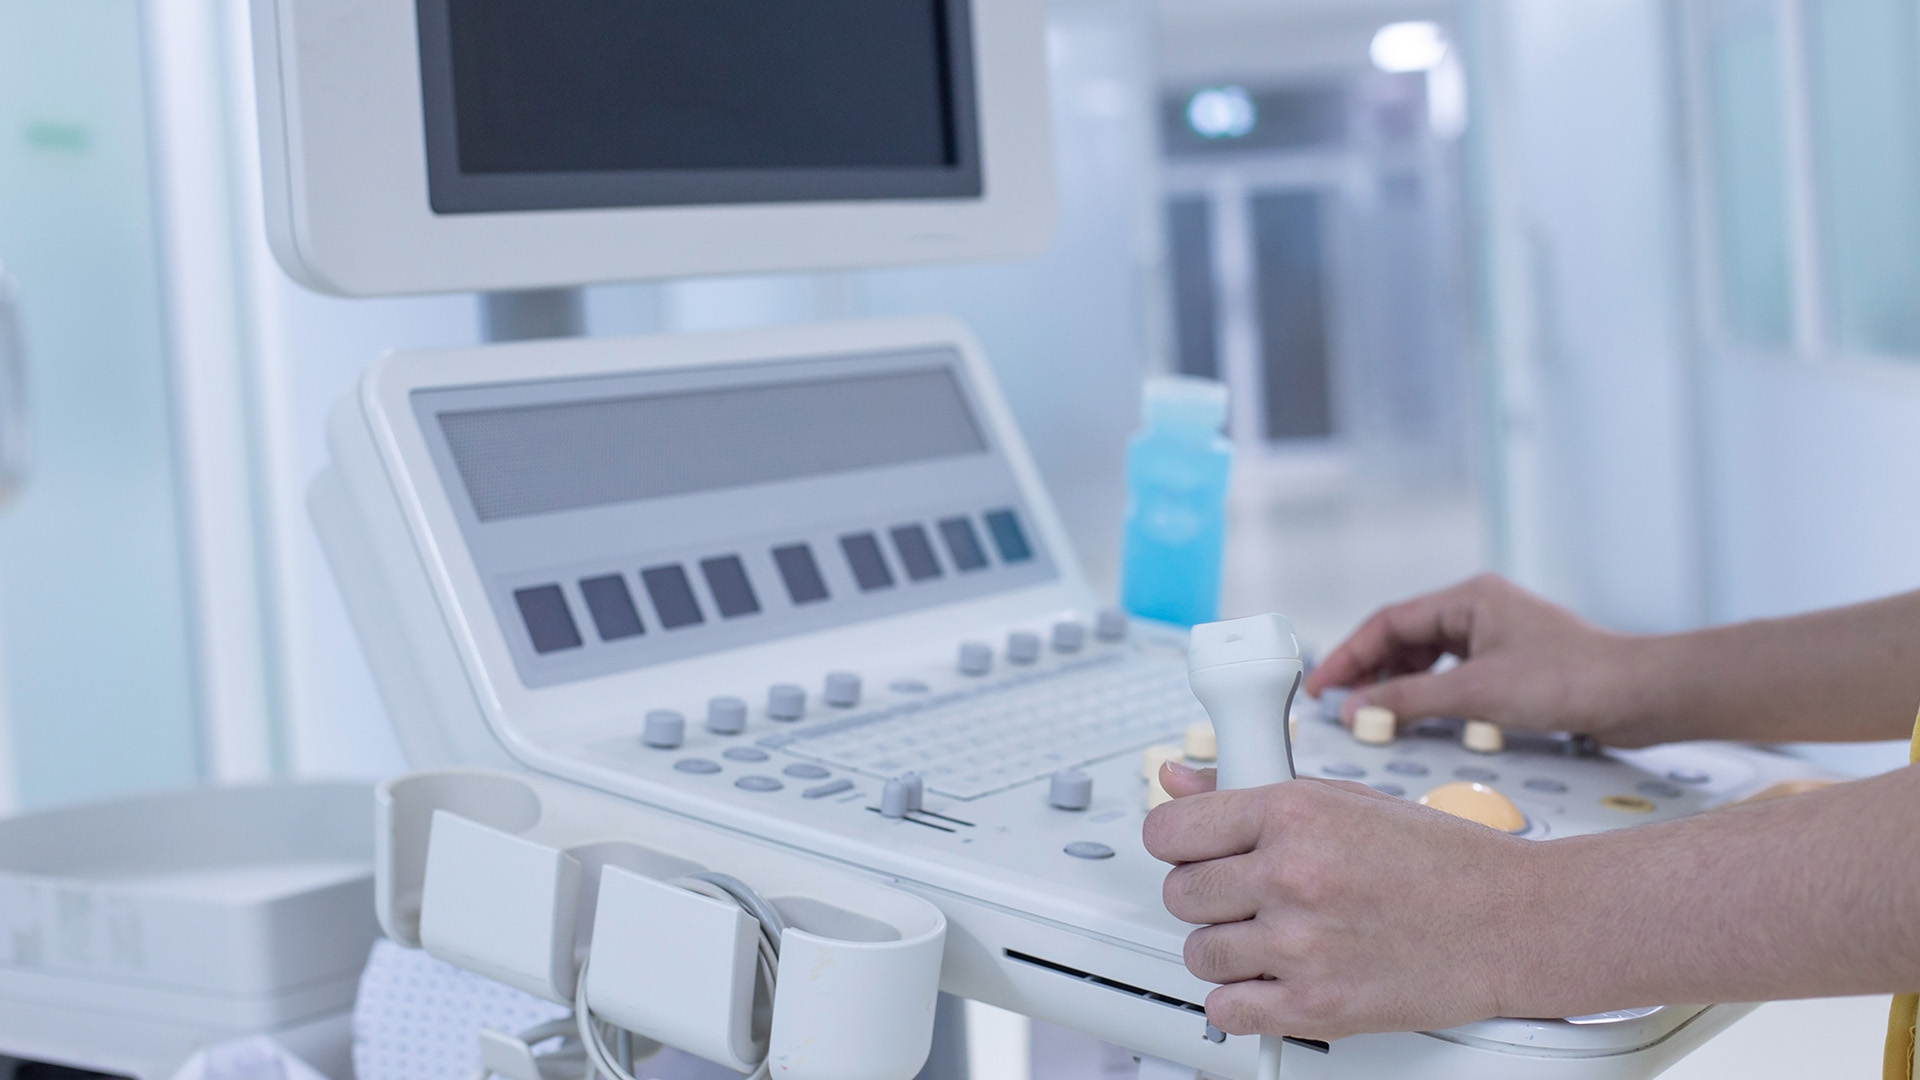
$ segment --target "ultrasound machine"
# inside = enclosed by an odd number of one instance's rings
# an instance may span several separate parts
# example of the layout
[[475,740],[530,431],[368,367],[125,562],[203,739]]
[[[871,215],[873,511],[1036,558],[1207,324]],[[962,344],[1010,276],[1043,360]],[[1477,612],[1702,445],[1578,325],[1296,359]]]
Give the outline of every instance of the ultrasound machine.
[[[927,1059],[939,994],[977,1000],[1087,1033],[1137,1053],[1143,1075],[1252,1080],[1260,1041],[1211,1028],[1155,863],[1139,839],[1158,760],[1232,755],[1189,686],[1188,633],[1111,611],[1087,582],[979,345],[958,322],[935,316],[721,333],[528,341],[384,355],[334,408],[311,514],[413,771],[380,785],[375,808],[379,920],[391,939],[575,1010],[585,1051],[608,1077],[630,1072],[637,1049],[663,1042],[746,1074],[827,1080],[909,1080]],[[269,230],[278,259],[305,285],[343,295],[543,289],[651,277],[1020,257],[1046,246],[1053,212],[1042,5],[1036,0],[839,0],[826,4],[644,0],[254,0]],[[1692,814],[1805,775],[1782,758],[1705,743],[1620,754],[1571,736],[1506,737],[1454,720],[1356,740],[1315,701],[1291,700],[1291,768],[1415,798],[1454,784],[1500,806],[1499,825],[1533,839],[1586,833]],[[1282,1076],[1635,1078],[1654,1075],[1738,1018],[1742,1006],[1684,1003],[1594,1017],[1495,1019],[1443,1031],[1374,1035],[1288,1047]],[[486,1061],[507,1076],[527,1043],[489,1035]],[[1284,736],[1291,690],[1271,694],[1270,718]],[[1299,664],[1290,636],[1273,631],[1274,656]]]

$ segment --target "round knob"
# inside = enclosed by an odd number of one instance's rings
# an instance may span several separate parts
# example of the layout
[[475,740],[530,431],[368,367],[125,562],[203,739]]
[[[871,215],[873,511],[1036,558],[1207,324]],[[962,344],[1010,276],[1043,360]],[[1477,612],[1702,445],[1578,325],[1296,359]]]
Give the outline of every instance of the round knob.
[[1078,653],[1085,644],[1086,629],[1084,625],[1076,621],[1062,621],[1054,624],[1051,633],[1051,645],[1054,651],[1065,654]]
[[1444,784],[1431,790],[1420,798],[1420,804],[1457,817],[1510,833],[1523,832],[1527,826],[1527,819],[1508,797],[1483,783],[1461,781]]
[[989,644],[981,642],[966,642],[960,646],[958,658],[958,669],[965,676],[981,676],[987,674],[992,667],[993,651]]
[[803,688],[793,683],[776,684],[769,688],[767,710],[769,717],[781,721],[793,721],[801,718],[805,711],[805,692]]
[[714,697],[709,702],[706,727],[709,732],[718,735],[737,735],[744,731],[747,719],[747,706],[744,700],[736,697]]
[[652,710],[645,715],[642,740],[646,746],[658,749],[676,749],[684,742],[686,721],[682,713],[670,710]]
[[1099,640],[1107,642],[1117,642],[1126,639],[1129,624],[1125,613],[1116,609],[1104,609],[1097,614],[1095,626],[1095,635]]
[[880,812],[885,817],[897,819],[903,817],[912,809],[910,784],[907,777],[896,777],[887,780],[883,787],[880,802]]
[[1184,730],[1182,751],[1185,758],[1197,761],[1211,762],[1217,759],[1217,736],[1211,723],[1196,721],[1187,725]]
[[1386,707],[1367,705],[1355,711],[1352,733],[1355,740],[1368,745],[1387,745],[1393,742],[1396,734],[1397,719],[1394,713]]
[[1486,754],[1499,753],[1504,749],[1504,734],[1499,726],[1490,722],[1478,720],[1468,720],[1464,726],[1462,732],[1462,745],[1469,751]]
[[1151,782],[1157,778],[1161,765],[1170,760],[1179,761],[1183,756],[1183,747],[1166,743],[1147,747],[1143,752],[1141,769],[1142,777]]
[[1008,662],[1021,665],[1033,663],[1040,656],[1040,640],[1037,635],[1027,632],[1015,632],[1008,635],[1006,649]]
[[856,706],[860,700],[861,688],[861,681],[858,673],[842,672],[830,672],[826,677],[823,697],[827,705],[844,708]]
[[1167,792],[1157,774],[1148,781],[1145,797],[1145,809],[1150,811],[1162,804],[1171,801],[1173,797]]
[[1078,811],[1087,809],[1091,802],[1093,779],[1086,773],[1075,768],[1054,772],[1050,778],[1048,801],[1050,806],[1060,810]]

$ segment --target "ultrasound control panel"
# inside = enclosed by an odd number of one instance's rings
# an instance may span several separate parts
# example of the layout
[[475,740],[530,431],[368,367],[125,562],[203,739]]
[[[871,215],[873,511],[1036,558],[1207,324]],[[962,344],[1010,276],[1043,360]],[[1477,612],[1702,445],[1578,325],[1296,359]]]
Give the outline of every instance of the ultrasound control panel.
[[[1252,1078],[1256,1043],[1208,1027],[1203,1004],[1210,989],[1182,961],[1188,932],[1160,901],[1165,871],[1140,841],[1163,760],[1211,761],[1216,742],[1188,685],[1185,632],[1105,611],[1084,578],[979,346],[951,320],[913,319],[626,340],[579,339],[393,355],[376,364],[329,420],[330,461],[311,492],[315,521],[409,762],[460,789],[476,766],[534,774],[616,807],[634,807],[852,871],[935,904],[948,922],[940,989],[1078,1029],[1214,1077]],[[1295,765],[1300,775],[1350,780],[1538,841],[1680,817],[1806,779],[1805,765],[1748,748],[1705,744],[1618,753],[1569,736],[1529,736],[1456,721],[1341,727],[1304,699],[1296,703]],[[1450,1032],[1363,1036],[1288,1059],[1300,1076],[1650,1077],[1739,1015],[1736,1008],[1691,1005],[1602,1017],[1488,1020]],[[449,803],[457,814],[505,814],[510,808]],[[580,835],[639,842],[577,820]]]
[[812,358],[796,363],[640,373],[417,391],[411,403],[524,686],[547,686],[803,633],[1044,581],[1055,574],[1051,552],[1035,530],[1010,467],[979,412],[977,397],[955,350],[919,349]]

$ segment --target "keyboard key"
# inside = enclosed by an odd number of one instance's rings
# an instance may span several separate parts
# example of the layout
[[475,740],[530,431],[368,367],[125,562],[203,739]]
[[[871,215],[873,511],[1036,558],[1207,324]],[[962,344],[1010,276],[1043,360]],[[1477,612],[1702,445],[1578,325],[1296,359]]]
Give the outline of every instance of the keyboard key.
[[872,711],[762,740],[762,746],[881,779],[911,771],[925,775],[931,790],[950,798],[969,799],[1165,739],[1205,715],[1189,691],[1183,667],[1108,654],[961,691]]

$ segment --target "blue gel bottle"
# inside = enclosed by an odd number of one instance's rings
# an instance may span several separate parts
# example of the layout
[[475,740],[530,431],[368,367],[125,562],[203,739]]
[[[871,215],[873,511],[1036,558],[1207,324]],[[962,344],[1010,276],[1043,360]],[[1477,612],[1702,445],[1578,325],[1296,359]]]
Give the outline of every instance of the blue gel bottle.
[[1187,626],[1216,620],[1225,529],[1225,502],[1231,462],[1231,446],[1221,433],[1227,414],[1227,388],[1217,381],[1183,376],[1147,379],[1143,396],[1144,426],[1129,443],[1127,474],[1129,497],[1123,544],[1122,606],[1135,616]]

